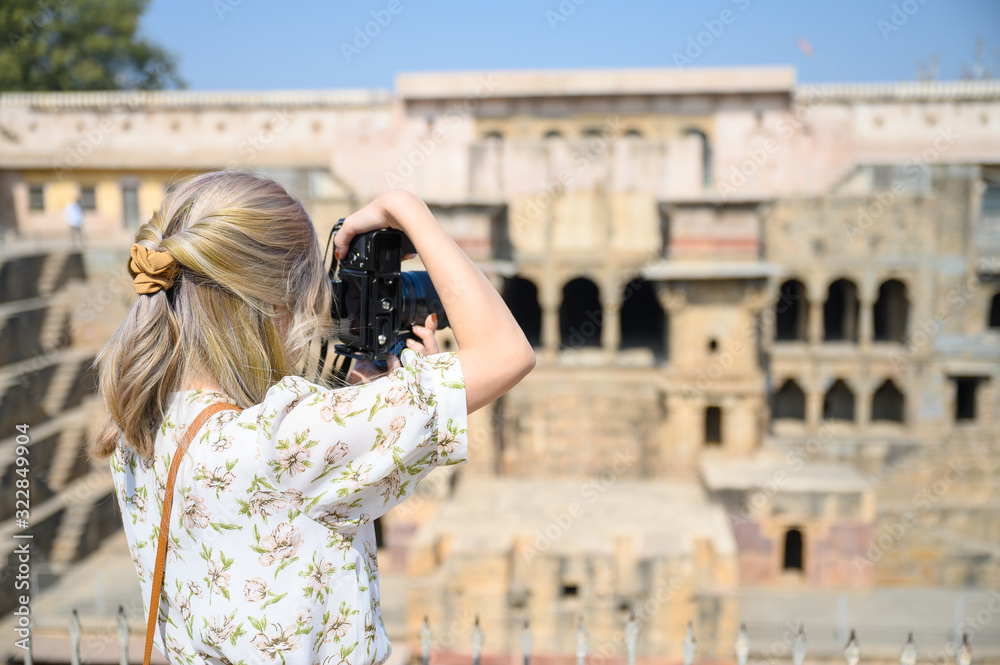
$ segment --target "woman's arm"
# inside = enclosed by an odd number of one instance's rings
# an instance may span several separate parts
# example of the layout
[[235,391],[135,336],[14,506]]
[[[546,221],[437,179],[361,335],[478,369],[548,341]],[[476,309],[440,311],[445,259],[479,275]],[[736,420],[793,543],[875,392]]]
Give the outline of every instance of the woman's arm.
[[338,259],[345,255],[351,239],[356,235],[383,228],[393,228],[403,231],[413,243],[440,297],[459,346],[458,356],[464,373],[468,409],[470,413],[495,400],[516,385],[535,365],[534,352],[503,300],[484,275],[446,233],[423,202],[413,194],[402,190],[395,190],[382,195],[360,210],[346,218],[335,238],[335,248]]

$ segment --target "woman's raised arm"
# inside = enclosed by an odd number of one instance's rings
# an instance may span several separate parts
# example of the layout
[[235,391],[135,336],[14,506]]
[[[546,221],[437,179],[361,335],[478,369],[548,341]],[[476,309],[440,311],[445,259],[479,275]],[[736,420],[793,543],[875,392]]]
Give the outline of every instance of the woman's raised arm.
[[351,239],[356,235],[383,228],[393,228],[403,231],[413,243],[440,297],[459,346],[458,355],[465,379],[467,405],[470,413],[495,400],[516,385],[535,365],[535,355],[525,336],[497,291],[485,276],[445,232],[423,201],[410,192],[395,190],[382,195],[357,212],[347,217],[335,238],[335,248],[339,259],[345,255]]

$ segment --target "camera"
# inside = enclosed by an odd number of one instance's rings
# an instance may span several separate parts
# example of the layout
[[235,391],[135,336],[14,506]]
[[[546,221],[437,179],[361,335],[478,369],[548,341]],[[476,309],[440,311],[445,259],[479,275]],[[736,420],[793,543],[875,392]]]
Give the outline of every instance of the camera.
[[[412,243],[403,232],[391,229],[373,231],[354,237],[344,257],[331,265],[329,274],[333,293],[331,314],[338,327],[339,344],[335,346],[336,353],[355,359],[382,362],[402,351],[414,325],[423,325],[427,316],[436,312],[439,330],[448,326],[447,317],[436,290],[425,271],[401,271],[403,256],[416,253]],[[331,240],[343,224],[342,218],[332,230]]]

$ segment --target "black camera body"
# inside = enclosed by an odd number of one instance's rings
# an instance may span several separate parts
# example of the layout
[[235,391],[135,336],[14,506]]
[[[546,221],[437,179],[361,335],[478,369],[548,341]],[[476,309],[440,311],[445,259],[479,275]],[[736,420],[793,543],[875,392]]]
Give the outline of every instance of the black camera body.
[[[426,271],[401,271],[403,256],[416,253],[412,243],[402,231],[384,228],[353,237],[345,257],[331,265],[330,276],[333,294],[331,312],[340,342],[335,348],[337,353],[351,358],[382,362],[402,351],[414,325],[423,325],[427,315],[437,313],[439,330],[448,327],[448,320],[439,297]],[[333,229],[334,236],[343,222],[342,218]]]

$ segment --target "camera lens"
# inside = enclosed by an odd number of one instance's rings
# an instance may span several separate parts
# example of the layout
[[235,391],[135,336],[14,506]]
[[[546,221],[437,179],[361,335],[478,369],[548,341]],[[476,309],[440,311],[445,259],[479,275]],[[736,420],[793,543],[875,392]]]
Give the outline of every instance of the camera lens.
[[414,325],[424,325],[426,318],[432,313],[437,314],[438,324],[438,330],[448,327],[448,319],[436,290],[433,285],[426,271],[408,271],[400,274],[400,291],[401,309],[400,326],[408,328]]

